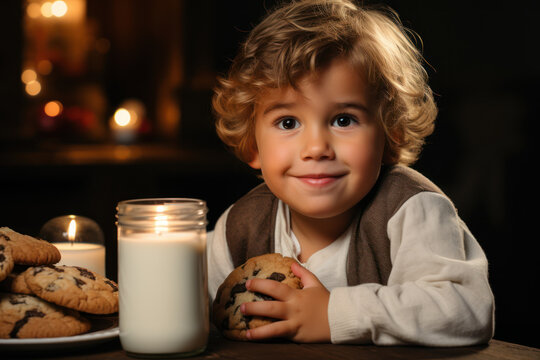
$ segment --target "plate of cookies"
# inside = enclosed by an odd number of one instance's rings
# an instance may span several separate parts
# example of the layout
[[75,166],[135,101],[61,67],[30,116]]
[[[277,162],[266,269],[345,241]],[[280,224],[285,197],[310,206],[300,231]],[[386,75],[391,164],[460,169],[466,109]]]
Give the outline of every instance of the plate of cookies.
[[78,266],[56,265],[60,260],[61,256],[55,246],[46,241],[18,233],[6,227],[0,227],[0,349],[22,349],[61,348],[101,342],[118,336],[118,287],[116,283],[102,275]]

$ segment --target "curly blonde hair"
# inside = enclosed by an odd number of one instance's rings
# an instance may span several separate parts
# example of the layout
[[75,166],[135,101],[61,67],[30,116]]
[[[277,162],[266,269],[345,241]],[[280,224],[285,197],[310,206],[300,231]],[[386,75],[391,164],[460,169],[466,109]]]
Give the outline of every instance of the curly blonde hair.
[[233,62],[227,76],[219,79],[213,99],[217,133],[224,143],[230,147],[241,160],[249,162],[256,148],[254,132],[255,122],[255,110],[259,95],[266,89],[293,86],[304,76],[319,71],[333,59],[343,57],[347,59],[366,76],[368,82],[377,95],[377,116],[386,134],[384,163],[409,165],[416,161],[423,145],[425,137],[432,133],[437,112],[431,89],[427,83],[427,74],[422,65],[423,59],[412,38],[413,33],[404,28],[397,14],[392,9],[361,7],[348,0],[296,0],[277,8],[252,30]]

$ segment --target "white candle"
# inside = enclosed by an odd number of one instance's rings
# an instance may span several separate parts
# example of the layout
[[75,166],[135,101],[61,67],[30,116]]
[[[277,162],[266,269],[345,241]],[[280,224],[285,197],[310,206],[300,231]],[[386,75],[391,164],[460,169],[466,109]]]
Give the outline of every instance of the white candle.
[[58,265],[62,265],[77,266],[89,269],[104,276],[106,275],[105,270],[105,248],[103,245],[87,243],[69,242],[63,242],[59,243],[52,243],[57,247],[61,254],[61,259]]
[[136,139],[141,120],[137,111],[129,106],[117,109],[113,116],[110,120],[110,126],[115,138],[115,140],[121,143],[131,143]]
[[167,232],[126,234],[120,232],[118,243],[119,316],[120,338],[123,348],[129,352],[143,354],[170,354],[195,352],[205,347],[209,330],[207,285],[206,280],[205,232],[188,231],[168,233]]

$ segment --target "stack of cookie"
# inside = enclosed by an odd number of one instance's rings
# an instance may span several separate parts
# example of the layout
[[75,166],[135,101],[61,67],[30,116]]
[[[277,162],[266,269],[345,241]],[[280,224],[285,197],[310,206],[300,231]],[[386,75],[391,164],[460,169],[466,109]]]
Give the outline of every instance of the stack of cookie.
[[118,311],[118,289],[117,284],[101,275],[80,267],[72,266],[55,266],[61,256],[55,246],[43,240],[20,234],[3,226],[0,230],[0,338],[34,338],[68,336],[76,335],[90,331],[92,323],[80,312],[92,314],[110,314]]

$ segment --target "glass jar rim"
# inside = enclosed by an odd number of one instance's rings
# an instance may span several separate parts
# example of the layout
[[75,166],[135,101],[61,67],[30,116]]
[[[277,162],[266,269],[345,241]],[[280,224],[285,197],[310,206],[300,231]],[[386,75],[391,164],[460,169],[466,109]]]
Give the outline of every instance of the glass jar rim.
[[206,215],[208,211],[205,201],[199,199],[189,198],[147,198],[143,199],[135,199],[122,201],[118,203],[116,216],[118,220],[117,225],[127,226],[133,228],[144,228],[153,227],[159,223],[166,223],[168,229],[189,228],[204,228],[207,224]]
[[168,214],[176,212],[180,210],[193,209],[198,209],[201,214],[206,214],[207,211],[206,202],[200,199],[188,198],[148,198],[144,199],[136,199],[120,201],[117,207],[117,211],[120,216],[129,213],[146,213],[150,214],[153,213]]
[[206,201],[194,198],[181,198],[170,197],[166,198],[151,198],[133,199],[120,201],[117,206],[126,205],[150,205],[148,206],[157,205],[182,204],[197,204],[202,206],[206,206]]

